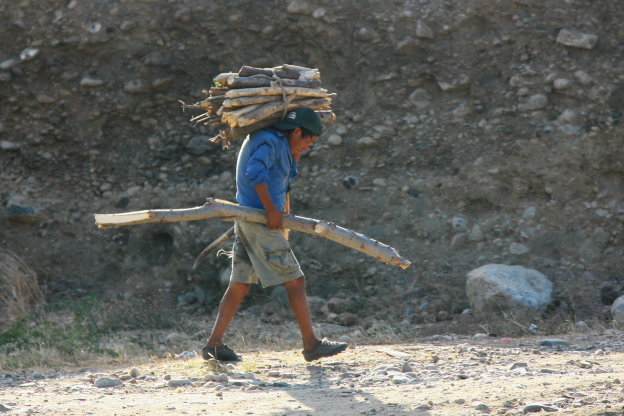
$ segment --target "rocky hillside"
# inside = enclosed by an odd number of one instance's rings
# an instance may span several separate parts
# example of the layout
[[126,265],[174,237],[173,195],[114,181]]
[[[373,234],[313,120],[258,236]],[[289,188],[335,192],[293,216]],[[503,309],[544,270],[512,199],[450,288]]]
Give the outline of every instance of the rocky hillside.
[[[46,283],[48,297],[74,296],[92,290],[114,299],[150,299],[195,311],[212,311],[220,295],[219,276],[227,273],[227,258],[210,258],[195,275],[189,269],[200,250],[230,226],[217,220],[96,230],[92,213],[197,206],[207,197],[234,198],[233,175],[237,146],[225,152],[208,141],[213,128],[193,125],[176,100],[199,101],[214,75],[243,66],[273,66],[285,63],[320,68],[324,87],[339,94],[333,105],[338,119],[302,162],[301,176],[293,185],[294,210],[301,215],[331,220],[392,245],[415,264],[404,272],[331,242],[304,235],[293,236],[295,249],[308,276],[311,293],[326,300],[334,296],[353,303],[359,316],[425,322],[455,320],[468,305],[464,291],[466,272],[490,262],[519,265],[539,270],[555,282],[553,309],[573,319],[609,319],[605,308],[623,291],[624,152],[621,119],[624,108],[624,9],[615,1],[546,0],[346,1],[311,0],[269,1],[148,0],[132,1],[23,0],[0,3],[0,205],[0,245],[20,255]],[[270,292],[258,291],[260,303]]]

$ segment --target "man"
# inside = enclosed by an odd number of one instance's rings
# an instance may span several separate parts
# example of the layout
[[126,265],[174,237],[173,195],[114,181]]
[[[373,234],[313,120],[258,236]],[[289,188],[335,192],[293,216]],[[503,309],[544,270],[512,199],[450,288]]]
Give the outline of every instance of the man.
[[322,133],[322,124],[318,115],[310,108],[299,108],[289,112],[283,120],[266,129],[259,130],[245,139],[238,156],[236,178],[237,189],[236,200],[241,205],[266,210],[267,225],[239,221],[235,222],[236,239],[233,247],[232,268],[229,285],[220,303],[217,317],[211,334],[202,350],[202,358],[236,362],[241,358],[222,342],[223,335],[252,283],[261,283],[264,287],[283,284],[287,292],[290,305],[299,326],[303,343],[303,356],[307,362],[337,354],[345,350],[348,344],[318,339],[314,333],[305,288],[305,277],[285,235],[283,228],[283,218],[287,214],[289,182],[297,173],[297,164],[302,153],[310,147]]

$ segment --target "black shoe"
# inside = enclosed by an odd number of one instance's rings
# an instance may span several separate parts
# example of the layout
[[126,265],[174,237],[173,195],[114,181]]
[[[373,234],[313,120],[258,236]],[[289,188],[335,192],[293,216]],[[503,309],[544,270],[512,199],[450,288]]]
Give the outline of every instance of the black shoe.
[[303,350],[302,352],[305,359],[308,362],[322,358],[332,356],[344,351],[348,345],[347,343],[337,342],[330,341],[323,339],[313,349],[309,350]]
[[204,346],[202,349],[202,358],[205,360],[215,359],[221,361],[240,361],[241,359],[233,350],[223,343],[221,346],[217,347]]

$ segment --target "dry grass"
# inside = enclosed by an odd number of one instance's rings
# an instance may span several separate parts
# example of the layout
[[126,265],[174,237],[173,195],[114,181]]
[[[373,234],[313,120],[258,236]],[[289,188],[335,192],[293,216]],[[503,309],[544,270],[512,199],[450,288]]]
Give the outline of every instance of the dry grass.
[[44,297],[43,292],[38,282],[37,276],[34,271],[27,266],[24,261],[15,254],[7,250],[0,250],[0,321],[7,323],[12,322],[27,315],[35,308],[44,303]]

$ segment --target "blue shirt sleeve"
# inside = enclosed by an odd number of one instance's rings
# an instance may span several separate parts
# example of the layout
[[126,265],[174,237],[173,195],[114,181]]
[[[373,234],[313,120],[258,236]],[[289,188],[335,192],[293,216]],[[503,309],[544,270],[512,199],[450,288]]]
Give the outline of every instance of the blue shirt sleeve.
[[260,144],[253,154],[251,156],[247,165],[245,175],[249,180],[252,186],[262,183],[269,183],[269,170],[275,162],[275,149],[267,140],[264,143]]

